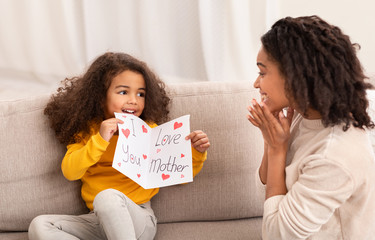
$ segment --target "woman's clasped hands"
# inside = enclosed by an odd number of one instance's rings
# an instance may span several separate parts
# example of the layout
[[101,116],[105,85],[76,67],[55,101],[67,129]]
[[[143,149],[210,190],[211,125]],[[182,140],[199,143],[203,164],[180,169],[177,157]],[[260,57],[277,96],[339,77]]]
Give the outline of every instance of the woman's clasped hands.
[[287,148],[287,144],[290,136],[290,127],[294,112],[293,108],[289,107],[287,111],[287,116],[285,116],[283,110],[277,111],[271,113],[266,104],[262,102],[258,103],[255,99],[252,99],[252,105],[247,108],[250,113],[247,117],[250,122],[261,130],[265,144],[272,148],[276,148],[282,146]]

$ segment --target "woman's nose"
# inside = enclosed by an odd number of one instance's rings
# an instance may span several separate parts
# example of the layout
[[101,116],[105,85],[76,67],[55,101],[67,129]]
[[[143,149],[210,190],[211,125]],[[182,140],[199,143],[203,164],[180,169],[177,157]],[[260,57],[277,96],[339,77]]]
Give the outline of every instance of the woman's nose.
[[259,77],[254,81],[253,86],[255,88],[259,88]]

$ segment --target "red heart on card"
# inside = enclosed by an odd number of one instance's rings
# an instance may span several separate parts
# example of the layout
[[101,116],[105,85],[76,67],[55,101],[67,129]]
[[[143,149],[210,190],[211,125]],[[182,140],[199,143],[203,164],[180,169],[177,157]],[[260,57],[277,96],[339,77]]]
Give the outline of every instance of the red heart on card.
[[127,139],[130,134],[130,130],[128,129],[124,129],[126,130],[122,129],[122,133],[124,134]]
[[184,178],[184,176],[185,175],[181,174],[181,178]]
[[165,180],[169,178],[171,176],[168,174],[164,174],[163,172],[162,177],[162,179]]
[[156,151],[158,154],[161,150],[162,149],[157,149]]
[[122,115],[123,119],[124,118],[128,117],[126,115]]
[[121,167],[121,163],[119,161],[118,166]]
[[140,178],[141,176],[141,174],[137,174],[137,177]]
[[147,133],[148,132],[147,128],[143,125],[142,124],[142,129],[144,133]]
[[147,157],[147,155],[143,154],[143,158],[146,159]]
[[183,154],[181,154],[181,158],[182,158],[186,155]]
[[181,123],[175,122],[174,125],[174,130],[178,128],[182,127],[183,124]]

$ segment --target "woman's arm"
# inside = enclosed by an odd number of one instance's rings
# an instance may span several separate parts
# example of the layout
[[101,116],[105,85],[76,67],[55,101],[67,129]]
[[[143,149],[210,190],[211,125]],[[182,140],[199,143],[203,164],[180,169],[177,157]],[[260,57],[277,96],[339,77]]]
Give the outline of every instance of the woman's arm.
[[262,183],[265,185],[267,184],[267,180],[268,162],[268,146],[265,142],[264,144],[264,151],[261,164],[259,168],[259,177]]
[[260,103],[260,105],[253,99],[252,106],[248,107],[250,114],[247,119],[255,126],[261,130],[264,141],[264,153],[261,165],[259,169],[259,175],[262,182],[266,184],[266,199],[273,196],[278,195],[286,194],[285,175],[285,168],[286,156],[290,134],[290,127],[293,116],[293,109],[288,110],[288,114],[286,118],[282,111],[276,114],[270,112],[266,104]]
[[285,166],[287,149],[283,149],[283,146],[273,148],[275,147],[268,147],[267,155],[268,157],[267,172],[266,199],[267,199],[273,196],[280,195],[285,195],[287,192],[285,180]]

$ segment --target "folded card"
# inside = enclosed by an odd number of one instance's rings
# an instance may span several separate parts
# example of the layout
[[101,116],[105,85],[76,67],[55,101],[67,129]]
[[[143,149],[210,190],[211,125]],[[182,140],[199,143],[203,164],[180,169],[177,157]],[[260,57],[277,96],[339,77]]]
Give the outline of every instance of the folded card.
[[158,126],[154,128],[150,128],[147,123],[134,115],[121,113],[115,113],[116,118],[121,119],[124,123],[118,124],[119,130],[119,135],[112,166],[141,186],[146,189],[162,187],[189,182],[193,182],[192,156],[190,139],[186,141],[185,137],[190,134],[190,115],[183,116]]

